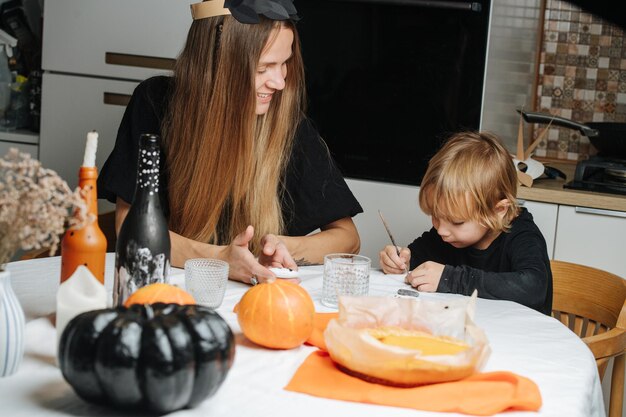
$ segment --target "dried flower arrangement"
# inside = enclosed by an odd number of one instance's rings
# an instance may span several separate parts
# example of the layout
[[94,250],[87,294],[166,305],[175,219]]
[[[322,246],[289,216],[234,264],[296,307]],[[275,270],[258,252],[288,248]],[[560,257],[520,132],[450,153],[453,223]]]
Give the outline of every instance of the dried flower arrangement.
[[67,184],[55,171],[43,168],[40,162],[29,155],[12,148],[4,158],[0,159],[0,271],[4,270],[5,265],[19,249],[28,250],[50,248],[50,254],[55,253],[65,228],[70,227],[82,228],[90,219],[87,213],[87,208],[78,188],[73,193]]

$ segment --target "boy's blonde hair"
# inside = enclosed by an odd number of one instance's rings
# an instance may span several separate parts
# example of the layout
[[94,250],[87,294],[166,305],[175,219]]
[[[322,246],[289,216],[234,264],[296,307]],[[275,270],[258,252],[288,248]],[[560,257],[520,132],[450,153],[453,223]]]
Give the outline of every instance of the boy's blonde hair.
[[[517,174],[510,154],[496,136],[490,133],[462,132],[453,135],[435,155],[430,161],[420,188],[419,201],[421,209],[428,215],[449,221],[468,220],[476,221],[494,231],[507,231],[512,221],[519,213],[519,208],[516,202],[517,182]],[[502,219],[497,213],[496,206],[503,198],[509,201],[505,214]]]

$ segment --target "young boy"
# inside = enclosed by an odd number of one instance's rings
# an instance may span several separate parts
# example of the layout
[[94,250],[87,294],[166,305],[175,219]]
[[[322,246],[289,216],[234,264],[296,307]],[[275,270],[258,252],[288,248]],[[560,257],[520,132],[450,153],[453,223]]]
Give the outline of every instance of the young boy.
[[550,316],[552,304],[552,278],[545,240],[534,222],[531,213],[516,204],[517,174],[509,153],[494,135],[486,133],[462,132],[452,136],[430,162],[421,184],[419,198],[421,210],[432,217],[433,228],[416,239],[406,248],[401,248],[399,257],[394,246],[386,246],[380,253],[380,265],[385,273],[401,274],[409,263],[411,269],[405,281],[420,291],[456,293],[470,295],[476,288],[479,297],[516,301]]

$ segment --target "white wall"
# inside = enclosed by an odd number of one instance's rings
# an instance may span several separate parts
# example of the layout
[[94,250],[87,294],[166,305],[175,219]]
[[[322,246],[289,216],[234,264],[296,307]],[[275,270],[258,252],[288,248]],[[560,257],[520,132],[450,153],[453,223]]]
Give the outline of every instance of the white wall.
[[354,179],[347,179],[348,185],[364,209],[364,213],[357,215],[354,220],[360,234],[361,244],[360,254],[367,256],[372,260],[372,267],[379,267],[378,254],[383,247],[391,243],[377,211],[381,210],[395,240],[397,245],[405,247],[425,231],[433,227],[429,217],[422,213],[418,203],[419,187]]

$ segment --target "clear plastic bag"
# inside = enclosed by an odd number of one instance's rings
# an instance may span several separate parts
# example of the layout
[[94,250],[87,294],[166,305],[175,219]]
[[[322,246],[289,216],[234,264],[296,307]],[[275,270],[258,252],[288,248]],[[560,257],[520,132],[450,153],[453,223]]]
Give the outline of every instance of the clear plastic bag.
[[[489,343],[482,329],[476,326],[473,321],[476,298],[476,293],[471,297],[448,300],[435,300],[423,298],[365,297],[340,297],[339,318],[330,321],[324,334],[326,344],[331,357],[344,371],[371,381],[396,386],[415,386],[423,384],[457,380],[469,376],[482,368],[490,353]],[[464,350],[453,354],[425,354],[423,350],[384,343],[376,335],[380,333],[415,335],[415,338],[432,337],[435,343],[464,345]]]

